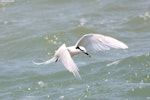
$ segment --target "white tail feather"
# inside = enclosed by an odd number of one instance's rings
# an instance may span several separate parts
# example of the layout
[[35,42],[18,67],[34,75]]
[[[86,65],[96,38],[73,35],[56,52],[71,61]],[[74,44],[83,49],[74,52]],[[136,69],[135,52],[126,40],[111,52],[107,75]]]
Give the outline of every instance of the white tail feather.
[[39,62],[41,63],[35,62],[33,60],[33,64],[40,65],[45,64],[49,64],[56,61],[57,59],[58,58],[54,57],[49,60],[44,62]]

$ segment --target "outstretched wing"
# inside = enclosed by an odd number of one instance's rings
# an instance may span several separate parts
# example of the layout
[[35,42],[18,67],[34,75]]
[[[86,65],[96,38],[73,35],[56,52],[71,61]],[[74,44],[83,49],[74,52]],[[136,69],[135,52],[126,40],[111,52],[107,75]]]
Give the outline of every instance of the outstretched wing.
[[84,46],[83,47],[98,51],[103,50],[109,50],[110,48],[121,49],[127,49],[128,47],[127,45],[120,41],[114,38],[107,36],[106,36],[99,34],[85,34],[87,35],[83,35],[78,41],[77,40],[76,47],[80,46]]
[[66,68],[68,70],[74,74],[74,76],[81,79],[81,78],[78,71],[79,71],[78,67],[76,65],[70,55],[69,51],[67,49],[66,45],[64,44],[56,51],[55,56],[58,56],[60,61],[61,61]]

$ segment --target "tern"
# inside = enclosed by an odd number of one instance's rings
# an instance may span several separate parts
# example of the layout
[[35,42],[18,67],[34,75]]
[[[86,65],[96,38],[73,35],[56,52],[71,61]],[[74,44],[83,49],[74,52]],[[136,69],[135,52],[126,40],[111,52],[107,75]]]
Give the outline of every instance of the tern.
[[81,53],[83,53],[90,57],[91,57],[87,51],[89,50],[98,51],[110,50],[110,48],[121,49],[127,49],[128,47],[127,45],[120,41],[116,39],[109,36],[107,36],[99,34],[86,34],[82,36],[77,42],[74,46],[66,47],[66,44],[62,44],[58,49],[59,50],[56,50],[54,55],[50,60],[43,62],[39,63],[35,62],[32,62],[37,65],[46,64],[48,64],[54,62],[61,61],[64,66],[65,66],[68,71],[73,73],[74,76],[80,79],[81,79],[81,77],[79,73],[79,70],[77,66],[74,61],[73,62],[72,56],[77,55]]

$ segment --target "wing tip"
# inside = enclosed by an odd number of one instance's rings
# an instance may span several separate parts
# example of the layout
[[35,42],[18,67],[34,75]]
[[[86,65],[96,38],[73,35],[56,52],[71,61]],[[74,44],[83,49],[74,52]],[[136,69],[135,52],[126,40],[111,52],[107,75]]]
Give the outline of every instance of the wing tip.
[[79,73],[78,72],[74,74],[75,73],[73,73],[76,78],[81,80],[82,79]]
[[32,61],[33,64],[37,65],[41,65],[41,63],[39,63]]
[[124,49],[128,49],[128,46],[125,44],[123,44],[123,46],[122,44],[120,48]]

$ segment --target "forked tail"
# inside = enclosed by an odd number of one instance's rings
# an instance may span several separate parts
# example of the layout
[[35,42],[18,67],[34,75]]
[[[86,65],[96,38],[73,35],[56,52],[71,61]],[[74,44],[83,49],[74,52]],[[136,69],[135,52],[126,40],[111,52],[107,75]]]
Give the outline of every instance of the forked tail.
[[34,63],[32,64],[40,65],[45,64],[49,64],[53,62],[56,62],[58,60],[56,59],[58,58],[55,57],[51,58],[51,59],[44,62],[37,62],[31,61]]

